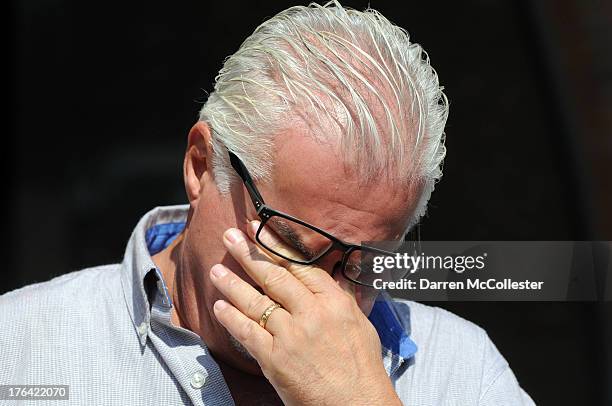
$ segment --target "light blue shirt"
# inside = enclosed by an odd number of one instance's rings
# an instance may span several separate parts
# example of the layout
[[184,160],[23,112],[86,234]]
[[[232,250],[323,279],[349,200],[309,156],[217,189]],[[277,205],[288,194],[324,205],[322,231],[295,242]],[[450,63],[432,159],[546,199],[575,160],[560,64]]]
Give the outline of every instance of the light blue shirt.
[[[166,246],[182,229],[187,216],[187,205],[155,208],[141,219],[129,240],[123,262],[69,273],[46,282],[27,286],[0,296],[0,384],[70,385],[68,401],[47,401],[54,405],[66,404],[75,405],[97,404],[112,405],[233,405],[234,401],[217,363],[200,337],[191,331],[173,325],[170,318],[172,303],[164,282],[151,257]],[[369,318],[381,337],[383,362],[398,394],[405,405],[532,405],[532,401],[519,386],[507,363],[481,328],[444,310],[398,299],[394,300],[384,295],[377,301]]]

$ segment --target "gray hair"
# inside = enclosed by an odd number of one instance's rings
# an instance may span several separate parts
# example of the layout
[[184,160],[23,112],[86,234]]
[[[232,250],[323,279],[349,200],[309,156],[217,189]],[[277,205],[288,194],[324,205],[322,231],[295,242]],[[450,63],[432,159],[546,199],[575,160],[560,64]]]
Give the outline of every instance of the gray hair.
[[444,144],[444,128],[448,114],[448,103],[427,55],[420,45],[410,42],[408,33],[388,20],[377,11],[368,9],[363,12],[344,8],[335,0],[322,5],[296,6],[283,11],[261,24],[243,43],[236,53],[227,58],[217,77],[214,89],[200,112],[200,119],[208,123],[212,131],[213,163],[215,181],[221,193],[227,193],[235,177],[227,156],[226,147],[240,157],[256,180],[269,180],[272,170],[274,137],[284,130],[298,126],[306,129],[313,136],[330,141],[339,140],[345,164],[357,170],[360,177],[367,181],[382,176],[405,182],[422,182],[424,189],[412,217],[411,226],[417,222],[424,213],[434,185],[442,177],[442,164],[446,151]]

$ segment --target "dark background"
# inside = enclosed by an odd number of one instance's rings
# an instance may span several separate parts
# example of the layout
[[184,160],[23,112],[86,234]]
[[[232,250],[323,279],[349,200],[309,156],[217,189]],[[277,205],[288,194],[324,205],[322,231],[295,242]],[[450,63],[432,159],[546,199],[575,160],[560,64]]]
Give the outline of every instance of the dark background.
[[[296,1],[160,2],[86,2],[74,0],[18,0],[10,5],[9,99],[12,106],[5,152],[9,209],[4,216],[9,229],[7,265],[1,274],[0,293],[88,266],[120,261],[129,235],[140,216],[155,206],[185,202],[180,169],[186,137],[223,61],[260,22]],[[612,154],[612,7],[607,1],[507,1],[389,2],[371,0],[370,5],[410,32],[413,41],[421,43],[428,52],[450,99],[445,174],[432,198],[428,217],[422,223],[423,240],[612,240],[612,195],[610,161]],[[612,405],[611,380],[612,312],[608,303],[505,303],[438,303],[485,328],[509,362],[523,387],[539,405]],[[343,4],[363,10],[368,1],[347,1]]]

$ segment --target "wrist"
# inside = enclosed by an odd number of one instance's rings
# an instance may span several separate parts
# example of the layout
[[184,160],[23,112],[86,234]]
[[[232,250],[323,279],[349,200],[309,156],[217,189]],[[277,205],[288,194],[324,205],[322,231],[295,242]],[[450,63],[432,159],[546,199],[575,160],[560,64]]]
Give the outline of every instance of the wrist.
[[394,389],[391,381],[383,367],[382,373],[380,373],[370,379],[367,385],[362,386],[352,395],[350,404],[360,406],[369,406],[375,404],[382,404],[392,406],[402,406],[402,403]]

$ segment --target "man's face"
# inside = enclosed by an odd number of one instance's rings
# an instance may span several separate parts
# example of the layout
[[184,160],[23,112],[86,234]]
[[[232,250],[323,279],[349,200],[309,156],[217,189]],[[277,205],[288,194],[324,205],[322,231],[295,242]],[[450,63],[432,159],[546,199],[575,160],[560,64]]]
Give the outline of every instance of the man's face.
[[[417,186],[411,188],[405,185],[393,184],[382,181],[360,186],[357,175],[345,171],[337,147],[319,142],[297,130],[277,136],[273,174],[271,182],[258,182],[257,186],[268,206],[296,217],[326,231],[346,242],[359,244],[363,241],[382,240],[394,240],[401,237],[408,223],[421,191]],[[199,316],[197,331],[206,336],[205,340],[213,352],[218,345],[221,349],[228,340],[227,332],[217,321],[212,310],[215,301],[223,298],[209,280],[209,270],[215,263],[223,263],[246,281],[254,285],[252,281],[227,252],[222,241],[222,233],[232,226],[246,231],[247,221],[259,219],[246,190],[241,182],[234,182],[230,194],[220,195],[208,169],[200,178],[201,191],[198,198],[191,202],[193,213],[185,233],[184,248],[196,296],[187,299],[187,306],[197,307]],[[365,314],[369,313],[376,292],[372,289],[356,289],[337,272],[335,276],[339,283],[354,295]],[[342,252],[331,252],[318,263],[320,267],[331,273],[335,264],[342,259]]]

